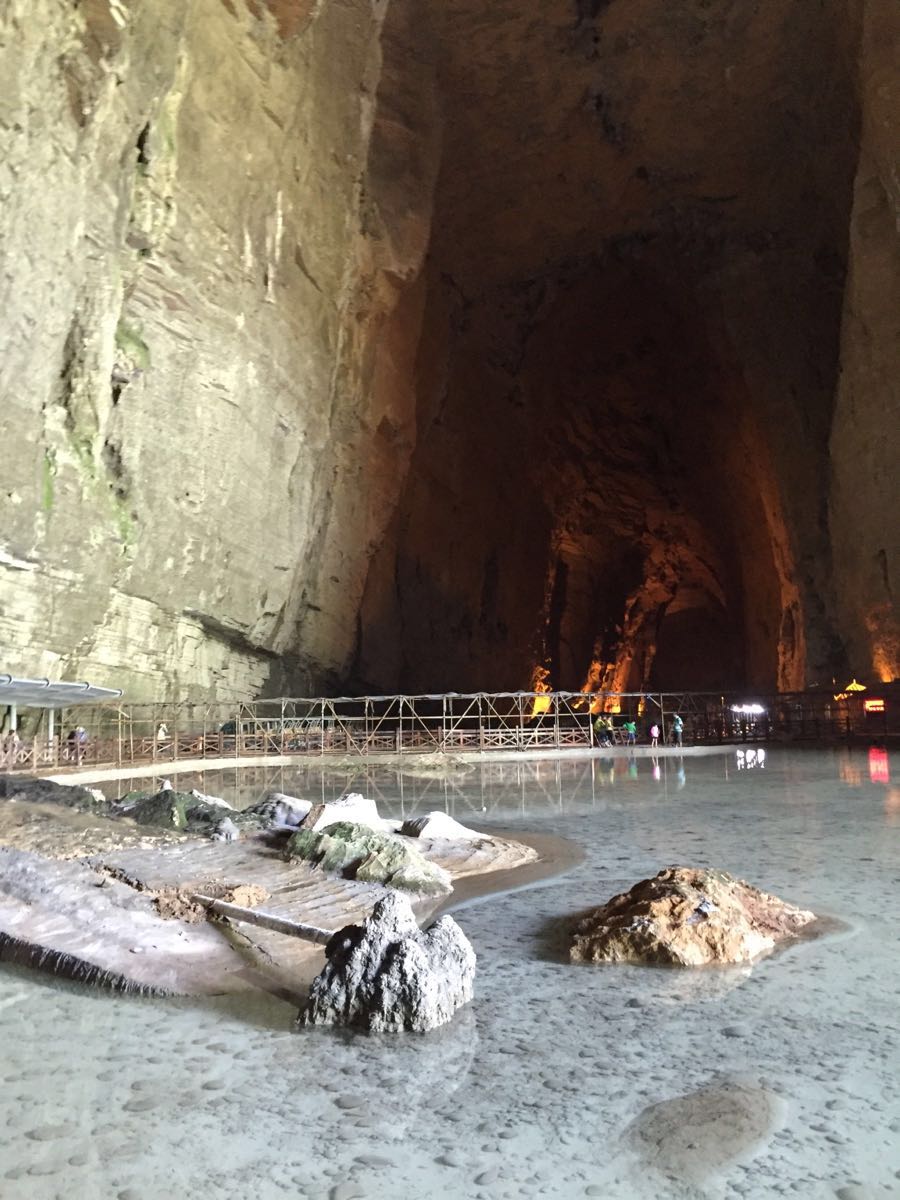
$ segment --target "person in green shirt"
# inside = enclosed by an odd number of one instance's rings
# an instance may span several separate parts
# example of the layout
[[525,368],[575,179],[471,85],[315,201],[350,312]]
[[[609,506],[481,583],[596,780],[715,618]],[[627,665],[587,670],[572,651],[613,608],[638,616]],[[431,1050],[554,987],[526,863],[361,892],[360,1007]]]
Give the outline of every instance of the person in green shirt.
[[611,744],[612,722],[609,718],[601,714],[594,723],[594,729],[598,736],[599,744],[603,747],[609,747]]
[[627,743],[630,745],[635,745],[636,741],[636,724],[634,720],[628,720],[623,723],[623,729],[627,736]]
[[672,735],[674,743],[679,749],[682,745],[683,731],[684,726],[682,718],[677,713],[673,715],[672,730]]

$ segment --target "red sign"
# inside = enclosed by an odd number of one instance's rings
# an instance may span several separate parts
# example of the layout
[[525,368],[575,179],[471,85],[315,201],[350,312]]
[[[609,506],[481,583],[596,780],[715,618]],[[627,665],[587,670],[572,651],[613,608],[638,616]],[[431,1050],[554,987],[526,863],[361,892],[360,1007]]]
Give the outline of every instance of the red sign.
[[878,698],[865,699],[863,703],[864,712],[869,713],[885,713],[885,703],[884,699]]

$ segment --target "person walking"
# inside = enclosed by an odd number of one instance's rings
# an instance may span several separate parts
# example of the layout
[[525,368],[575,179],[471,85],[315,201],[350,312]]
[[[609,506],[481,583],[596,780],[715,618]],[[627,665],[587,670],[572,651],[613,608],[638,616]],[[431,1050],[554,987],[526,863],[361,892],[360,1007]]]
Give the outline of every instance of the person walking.
[[683,730],[684,726],[682,718],[676,713],[673,717],[672,730],[675,747],[682,748]]

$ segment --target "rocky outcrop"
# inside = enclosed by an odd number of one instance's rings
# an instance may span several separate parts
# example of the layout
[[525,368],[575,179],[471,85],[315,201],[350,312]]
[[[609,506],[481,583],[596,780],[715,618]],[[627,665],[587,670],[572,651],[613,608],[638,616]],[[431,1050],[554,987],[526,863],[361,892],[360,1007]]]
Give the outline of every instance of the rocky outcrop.
[[308,1001],[298,1016],[298,1025],[354,1025],[375,1032],[427,1031],[447,1023],[458,1008],[472,999],[476,957],[470,944],[452,917],[442,917],[426,931],[420,932],[408,900],[395,892],[377,903],[370,918],[361,926],[351,925],[336,933],[326,947],[326,966],[313,983]]
[[438,141],[429,22],[409,0],[306,5],[221,3],[12,0],[0,12],[0,188],[4,258],[0,328],[0,433],[5,451],[4,520],[0,535],[0,635],[5,669],[18,675],[87,678],[125,688],[130,699],[248,698],[268,687],[306,691],[342,674],[353,655],[358,602],[369,557],[390,517],[412,440],[414,398],[405,376],[414,352],[422,295],[414,285],[428,240]]
[[450,875],[441,868],[428,861],[405,839],[350,822],[342,821],[320,831],[301,829],[290,837],[284,849],[285,859],[301,859],[317,864],[326,872],[339,873],[363,882],[380,883],[423,895],[443,895],[453,890]]
[[772,950],[779,941],[794,936],[816,916],[787,903],[721,871],[683,867],[670,867],[582,917],[575,926],[570,955],[572,962],[635,962],[683,966],[749,962]]
[[341,822],[351,822],[358,825],[364,825],[374,829],[381,829],[384,824],[378,813],[375,801],[358,793],[349,793],[337,800],[312,806],[302,823],[305,830],[318,831]]
[[408,819],[402,823],[399,831],[403,836],[460,841],[483,839],[484,834],[463,825],[443,811],[433,811],[424,815]]
[[313,806],[311,802],[278,792],[272,792],[262,801],[243,810],[247,814],[254,814],[259,817],[265,828],[300,827]]
[[79,786],[70,786],[47,780],[31,777],[0,774],[0,799],[38,803],[50,802],[85,811],[105,811],[106,801],[102,793],[96,790]]

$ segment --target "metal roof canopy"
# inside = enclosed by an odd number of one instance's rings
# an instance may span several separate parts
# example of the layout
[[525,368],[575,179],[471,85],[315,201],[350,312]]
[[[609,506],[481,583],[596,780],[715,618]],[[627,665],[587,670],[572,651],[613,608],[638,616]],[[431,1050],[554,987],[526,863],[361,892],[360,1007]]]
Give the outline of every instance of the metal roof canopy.
[[0,674],[0,703],[28,708],[61,709],[83,704],[117,700],[123,694],[122,690],[100,687],[84,682],[54,682],[48,679],[37,679],[17,678],[7,674]]

